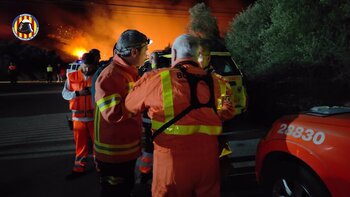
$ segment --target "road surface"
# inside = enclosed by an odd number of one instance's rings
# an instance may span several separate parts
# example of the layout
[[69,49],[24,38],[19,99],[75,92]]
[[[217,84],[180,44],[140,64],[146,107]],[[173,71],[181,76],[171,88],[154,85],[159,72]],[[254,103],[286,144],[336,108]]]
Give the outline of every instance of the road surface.
[[[5,83],[0,83],[0,186],[0,196],[13,197],[31,196],[40,197],[82,196],[87,197],[98,196],[99,187],[97,174],[90,165],[91,171],[86,175],[77,179],[68,181],[64,178],[70,171],[72,167],[74,159],[74,142],[72,133],[69,129],[66,120],[66,116],[69,115],[68,102],[62,99],[61,94],[62,84],[28,83],[11,84]],[[239,175],[231,176],[226,178],[222,188],[222,196],[225,197],[233,196],[238,197],[255,197],[261,195],[255,181],[254,174],[250,173],[242,173]],[[243,156],[245,154],[254,154],[257,140],[244,140],[242,141],[230,142],[236,157]],[[137,186],[135,196],[145,196],[145,186]],[[247,165],[253,166],[255,164],[250,162]],[[240,165],[237,161],[234,165]]]

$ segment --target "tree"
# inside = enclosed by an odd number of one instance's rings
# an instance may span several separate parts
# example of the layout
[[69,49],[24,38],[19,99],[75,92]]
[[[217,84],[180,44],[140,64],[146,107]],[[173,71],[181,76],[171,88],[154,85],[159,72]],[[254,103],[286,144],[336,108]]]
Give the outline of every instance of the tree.
[[220,37],[220,33],[216,18],[212,15],[210,8],[206,6],[204,2],[197,4],[191,8],[189,9],[190,17],[190,22],[188,28],[189,33],[193,34],[203,39],[209,40],[211,45],[211,50],[223,50],[227,47],[225,47],[223,38]]
[[225,37],[227,47],[236,59],[249,81],[248,92],[254,102],[255,107],[263,113],[272,114],[276,117],[282,114],[305,110],[315,105],[341,105],[344,100],[350,99],[344,92],[350,92],[350,43],[350,2],[346,0],[333,1],[329,0],[293,0],[258,0],[255,4],[234,18]]

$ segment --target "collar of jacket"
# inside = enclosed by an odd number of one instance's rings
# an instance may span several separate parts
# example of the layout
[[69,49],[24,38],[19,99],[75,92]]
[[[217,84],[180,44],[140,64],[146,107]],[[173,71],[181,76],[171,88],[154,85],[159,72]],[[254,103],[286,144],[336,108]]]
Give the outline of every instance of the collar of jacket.
[[124,70],[128,70],[130,72],[135,76],[138,76],[138,70],[135,66],[129,65],[120,57],[118,55],[114,55],[113,59],[113,63],[118,66],[123,68]]
[[[183,59],[178,59],[177,61],[173,62],[171,67],[173,67],[177,64],[181,64],[184,68],[186,68],[188,72],[195,74],[199,74],[202,75],[207,73],[200,67],[198,62],[193,60],[194,59],[189,58],[185,58]],[[194,64],[189,64],[185,62],[189,62],[189,61],[193,63]],[[181,63],[184,62],[184,64]],[[195,65],[197,66],[194,66]]]

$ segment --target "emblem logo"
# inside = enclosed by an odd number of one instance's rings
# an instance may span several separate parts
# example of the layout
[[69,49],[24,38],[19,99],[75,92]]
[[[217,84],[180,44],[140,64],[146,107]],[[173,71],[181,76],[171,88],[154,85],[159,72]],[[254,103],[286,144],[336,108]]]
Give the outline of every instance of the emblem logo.
[[26,41],[33,39],[37,34],[39,30],[39,24],[36,18],[33,16],[29,14],[21,14],[15,18],[12,24],[12,30],[14,34],[17,38],[21,40]]

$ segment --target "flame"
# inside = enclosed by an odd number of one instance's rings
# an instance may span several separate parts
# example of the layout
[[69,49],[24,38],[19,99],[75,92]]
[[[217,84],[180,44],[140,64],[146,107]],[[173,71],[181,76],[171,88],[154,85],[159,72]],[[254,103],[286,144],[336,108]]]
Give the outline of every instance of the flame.
[[79,48],[74,48],[72,54],[77,57],[79,58],[77,59],[81,59],[84,53],[87,53],[87,50],[81,47],[77,47]]
[[[108,7],[99,6],[95,6],[93,14],[82,19],[82,16],[62,11],[66,19],[72,23],[67,25],[65,21],[61,21],[61,18],[55,19],[64,24],[56,28],[55,36],[63,45],[59,48],[66,53],[71,54],[80,59],[83,53],[95,48],[101,51],[101,60],[108,60],[113,54],[113,47],[120,36],[126,29],[136,29],[143,33],[148,37],[154,41],[148,48],[149,53],[155,50],[159,50],[171,45],[175,38],[188,31],[189,15],[187,9],[192,6],[192,1],[175,1],[179,3],[175,5],[169,5],[165,2],[155,6],[152,0],[129,1],[132,3],[122,3],[123,6],[114,5],[116,1],[106,0]],[[225,11],[216,13],[218,18],[219,26],[220,30],[225,30],[232,19],[241,9],[241,5],[237,5],[238,0],[234,1],[224,0],[224,2],[233,2],[228,5],[223,3],[221,4],[215,4],[215,6]],[[176,7],[175,11],[169,12]],[[162,27],[160,32],[159,27]],[[140,7],[139,3],[142,3]]]

